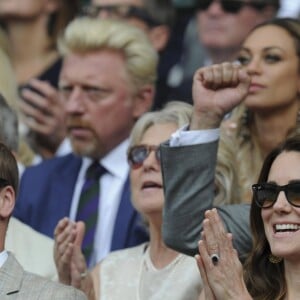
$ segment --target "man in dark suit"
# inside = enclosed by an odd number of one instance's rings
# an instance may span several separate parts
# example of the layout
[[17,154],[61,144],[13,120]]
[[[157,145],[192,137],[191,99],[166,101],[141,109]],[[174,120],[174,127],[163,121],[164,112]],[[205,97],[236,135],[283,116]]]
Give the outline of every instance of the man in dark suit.
[[143,32],[129,24],[112,20],[103,20],[84,18],[78,18],[67,27],[60,46],[64,58],[59,85],[61,98],[65,104],[67,129],[74,153],[67,156],[46,161],[25,171],[20,184],[20,193],[15,212],[15,216],[35,229],[53,238],[54,228],[60,219],[67,216],[75,221],[82,185],[83,187],[85,173],[92,161],[97,161],[107,170],[100,180],[100,197],[94,246],[90,266],[94,265],[110,251],[139,244],[147,238],[138,215],[131,205],[128,177],[129,166],[127,164],[126,155],[129,134],[134,123],[143,113],[150,109],[153,100],[158,56]]
[[11,214],[15,205],[15,199],[18,189],[19,177],[17,163],[14,156],[4,144],[0,143],[0,228],[0,299],[45,300],[55,299],[68,300],[82,300],[86,299],[83,293],[71,287],[63,285],[33,274],[26,272],[17,261],[13,254],[5,250],[5,238]]

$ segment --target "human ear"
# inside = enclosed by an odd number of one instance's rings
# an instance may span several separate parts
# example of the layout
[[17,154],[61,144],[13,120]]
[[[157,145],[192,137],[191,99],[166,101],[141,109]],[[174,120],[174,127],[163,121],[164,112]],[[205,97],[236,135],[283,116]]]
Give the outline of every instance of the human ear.
[[160,25],[152,28],[151,29],[149,33],[149,37],[154,48],[159,52],[165,49],[169,39],[170,35],[170,30],[168,26],[164,25]]
[[155,90],[154,86],[150,85],[146,85],[141,88],[140,89],[135,97],[134,107],[133,114],[134,118],[137,119],[146,112],[150,110],[153,104],[153,102]]
[[15,204],[15,192],[12,186],[8,185],[8,186],[3,187],[0,192],[0,218],[5,219],[10,217],[13,211]]

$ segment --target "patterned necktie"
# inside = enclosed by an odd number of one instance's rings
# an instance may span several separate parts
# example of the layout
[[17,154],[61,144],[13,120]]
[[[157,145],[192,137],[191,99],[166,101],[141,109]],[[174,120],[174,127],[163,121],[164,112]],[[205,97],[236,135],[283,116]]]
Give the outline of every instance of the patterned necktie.
[[77,211],[76,221],[84,221],[86,229],[82,245],[82,250],[84,255],[86,259],[87,264],[89,267],[91,255],[93,251],[94,245],[94,239],[95,237],[98,218],[99,196],[99,180],[102,175],[106,172],[105,168],[100,165],[98,161],[94,161],[87,169],[85,177],[85,181],[82,188]]

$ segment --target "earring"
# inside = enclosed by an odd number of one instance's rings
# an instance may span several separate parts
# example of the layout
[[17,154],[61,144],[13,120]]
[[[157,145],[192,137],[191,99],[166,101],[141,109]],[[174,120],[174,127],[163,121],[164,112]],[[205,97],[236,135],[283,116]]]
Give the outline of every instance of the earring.
[[283,259],[272,254],[271,253],[268,257],[269,261],[274,264],[277,264],[281,262],[282,260]]

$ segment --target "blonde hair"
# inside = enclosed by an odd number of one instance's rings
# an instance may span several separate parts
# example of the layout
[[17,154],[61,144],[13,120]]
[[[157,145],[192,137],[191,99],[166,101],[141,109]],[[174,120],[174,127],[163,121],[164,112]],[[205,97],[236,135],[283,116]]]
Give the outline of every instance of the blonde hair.
[[59,42],[59,47],[60,51],[63,56],[73,53],[85,53],[94,51],[111,50],[119,52],[124,55],[127,71],[133,81],[133,85],[137,89],[147,84],[154,84],[156,79],[158,55],[145,33],[139,29],[127,23],[117,20],[103,19],[96,19],[85,17],[75,19],[69,24],[66,29],[62,38]]
[[[256,183],[264,160],[262,152],[258,143],[256,133],[250,130],[253,119],[252,113],[242,104],[232,111],[230,119],[223,122],[221,129],[219,148],[217,156],[217,162],[215,179],[216,181],[216,190],[215,205],[226,204],[232,204],[244,202],[250,203],[252,196],[252,192],[251,188],[252,184]],[[299,115],[295,125],[287,134],[286,138],[298,133],[300,134],[300,119]]]
[[190,123],[192,114],[192,105],[183,102],[177,101],[169,101],[166,105],[162,110],[150,112],[145,113],[136,123],[133,128],[131,134],[130,139],[130,143],[129,147],[135,146],[142,140],[143,136],[147,129],[156,124],[172,123],[176,124],[178,128],[179,128],[186,124]]
[[[10,108],[19,116],[18,102],[20,99],[18,92],[18,88],[17,83],[12,65],[9,56],[8,49],[8,43],[6,33],[0,28],[0,94],[4,97],[5,101]],[[34,156],[34,153],[25,140],[25,136],[19,135],[19,142],[16,150],[14,146],[13,150],[18,152],[18,159],[26,166],[31,164]]]
[[0,92],[4,97],[9,105],[10,106],[14,109],[17,110],[17,102],[19,97],[18,93],[17,82],[16,80],[14,71],[12,67],[10,59],[7,52],[5,40],[5,34],[0,29],[0,86]]
[[232,204],[251,201],[251,185],[256,182],[262,165],[263,159],[261,151],[254,135],[250,130],[247,118],[247,109],[242,104],[233,111],[233,112],[229,120],[223,122],[221,129],[219,148],[217,156],[217,162],[215,179],[216,181],[216,190],[215,205],[226,204]]

